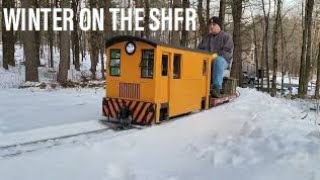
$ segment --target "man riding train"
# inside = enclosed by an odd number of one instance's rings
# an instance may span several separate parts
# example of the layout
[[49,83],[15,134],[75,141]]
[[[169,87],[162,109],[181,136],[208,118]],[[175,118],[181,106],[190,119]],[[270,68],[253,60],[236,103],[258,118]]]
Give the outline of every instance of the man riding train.
[[233,54],[234,44],[230,34],[226,32],[222,29],[222,24],[219,18],[214,16],[210,19],[208,27],[209,33],[203,37],[203,39],[199,45],[198,49],[204,50],[214,54],[213,57],[215,59],[212,64],[212,76],[211,95],[213,98],[217,98],[221,97],[220,92],[222,88],[223,78],[224,71],[231,67],[232,60],[233,58]]

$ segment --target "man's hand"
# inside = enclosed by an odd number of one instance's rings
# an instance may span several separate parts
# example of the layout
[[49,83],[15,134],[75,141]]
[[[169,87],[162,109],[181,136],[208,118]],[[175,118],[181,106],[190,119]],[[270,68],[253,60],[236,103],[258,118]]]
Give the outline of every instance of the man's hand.
[[219,56],[218,55],[217,53],[213,53],[212,56],[213,59],[215,59]]

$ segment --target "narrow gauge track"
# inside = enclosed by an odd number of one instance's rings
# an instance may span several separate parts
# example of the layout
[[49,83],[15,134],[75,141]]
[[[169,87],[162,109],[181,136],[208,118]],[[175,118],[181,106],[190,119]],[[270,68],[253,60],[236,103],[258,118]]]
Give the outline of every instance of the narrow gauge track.
[[66,144],[70,144],[83,143],[84,141],[81,137],[85,137],[85,140],[89,140],[93,139],[99,135],[104,135],[106,136],[101,139],[103,140],[110,139],[121,135],[125,135],[128,134],[124,132],[128,132],[131,130],[140,129],[132,127],[134,128],[127,129],[123,131],[118,131],[111,127],[107,127],[102,129],[84,132],[78,133],[62,136],[51,138],[44,139],[33,141],[17,144],[5,146],[0,146],[0,159],[13,157],[21,155],[27,153],[29,153],[37,151],[44,149],[48,149],[62,145]]
[[[76,143],[81,143],[83,139],[78,139],[83,136],[87,138],[87,140],[91,139],[97,136],[97,135],[101,135],[110,131],[114,132],[110,134],[107,134],[111,136],[104,137],[103,140],[109,139],[120,135],[124,135],[127,133],[120,133],[123,131],[116,131],[121,129],[116,129],[111,126],[106,126],[106,128],[90,131],[78,133],[50,138],[27,142],[18,144],[4,146],[0,146],[0,159],[4,158],[8,158],[18,156],[23,154],[28,153],[34,152],[43,149],[48,149],[65,144],[71,143],[75,144]],[[126,131],[136,129],[136,130],[143,129],[145,129],[144,128],[132,126],[131,128],[127,129],[124,130]],[[229,103],[231,103],[235,101],[240,95],[240,91],[237,91],[237,94],[235,98],[230,100]],[[177,117],[173,119],[179,119],[182,117]],[[225,105],[226,104],[222,104],[218,106]],[[71,140],[71,142],[69,141],[67,140]]]

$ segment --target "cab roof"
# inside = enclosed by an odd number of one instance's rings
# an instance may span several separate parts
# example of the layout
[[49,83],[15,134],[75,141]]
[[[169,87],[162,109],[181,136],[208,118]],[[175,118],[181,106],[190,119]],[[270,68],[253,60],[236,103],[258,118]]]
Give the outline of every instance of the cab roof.
[[144,38],[132,36],[117,36],[107,40],[105,46],[106,44],[106,48],[108,48],[113,45],[118,43],[131,41],[135,42],[136,41],[142,42],[150,45],[156,48],[158,45],[161,46],[177,49],[189,51],[201,53],[209,55],[211,55],[211,53],[207,51],[197,49],[193,49],[185,47],[179,46],[175,46],[165,43],[158,41],[149,40]]

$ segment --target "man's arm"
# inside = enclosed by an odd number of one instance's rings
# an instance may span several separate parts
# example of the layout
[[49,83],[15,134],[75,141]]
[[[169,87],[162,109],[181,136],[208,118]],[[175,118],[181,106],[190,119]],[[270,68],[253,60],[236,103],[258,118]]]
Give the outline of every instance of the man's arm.
[[207,35],[203,36],[203,37],[197,48],[197,49],[206,51],[210,51],[210,47],[208,46],[208,42],[210,39],[208,35]]
[[224,44],[221,50],[218,52],[219,56],[222,56],[223,57],[230,63],[229,61],[231,60],[233,56],[234,44],[232,39],[230,35],[228,34],[226,34],[224,38]]
[[204,37],[199,44],[197,48],[197,49],[201,50],[205,50],[204,41]]

